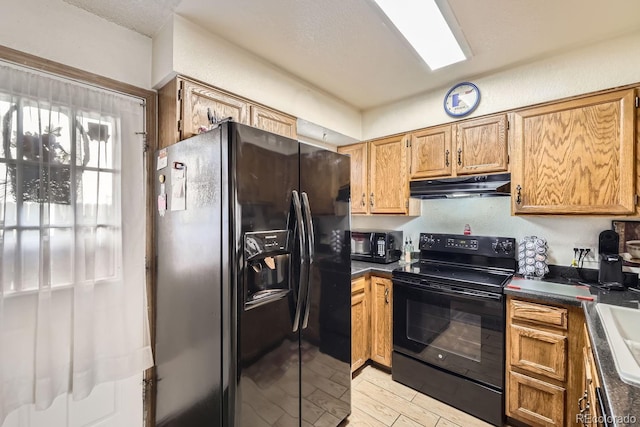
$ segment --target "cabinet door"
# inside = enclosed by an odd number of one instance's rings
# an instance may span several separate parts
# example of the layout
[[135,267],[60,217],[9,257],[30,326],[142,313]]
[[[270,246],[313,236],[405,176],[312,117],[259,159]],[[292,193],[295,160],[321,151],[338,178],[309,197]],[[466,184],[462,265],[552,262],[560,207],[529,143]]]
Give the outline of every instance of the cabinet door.
[[635,91],[630,89],[533,108],[514,113],[514,160],[512,166],[512,208],[514,213],[597,214],[625,214],[634,212],[635,158]]
[[277,134],[295,139],[297,138],[296,125],[297,122],[295,118],[262,106],[255,105],[251,105],[251,126],[258,128]]
[[353,372],[365,364],[369,357],[370,352],[369,335],[370,328],[369,321],[369,312],[367,300],[367,280],[363,277],[352,281],[352,298],[351,302],[352,318],[351,328],[352,334],[352,362],[351,371]]
[[406,214],[408,210],[408,182],[406,168],[406,137],[402,135],[369,142],[370,156],[370,182],[369,195],[370,213],[396,214]]
[[410,180],[447,176],[451,174],[452,156],[451,147],[452,125],[447,125],[427,129],[411,134],[410,155]]
[[564,426],[565,389],[564,388],[511,371],[508,374],[507,415],[513,418],[529,424],[544,426]]
[[371,329],[372,333],[371,360],[391,368],[392,336],[392,322],[391,318],[392,296],[392,280],[373,276],[371,278],[371,299],[372,303],[371,312]]
[[457,145],[455,157],[457,175],[500,172],[508,170],[508,149],[506,129],[507,121],[506,114],[471,120],[460,123],[456,126],[456,133]]
[[200,126],[209,127],[209,122],[208,113],[219,119],[230,117],[235,121],[244,124],[248,124],[248,105],[244,100],[230,95],[218,90],[186,80],[182,80],[181,95],[182,108],[180,129],[181,133],[181,140],[197,134]]
[[546,331],[511,324],[510,329],[510,363],[511,367],[516,367],[537,374],[562,381],[566,379],[567,339],[565,336]]
[[367,169],[368,160],[367,143],[361,143],[357,144],[338,147],[338,152],[344,154],[349,155],[351,160],[350,169],[351,181],[350,185],[351,189],[351,210],[352,214],[364,214],[368,213],[369,203],[369,198],[367,197],[368,189],[367,183],[368,181],[368,167]]

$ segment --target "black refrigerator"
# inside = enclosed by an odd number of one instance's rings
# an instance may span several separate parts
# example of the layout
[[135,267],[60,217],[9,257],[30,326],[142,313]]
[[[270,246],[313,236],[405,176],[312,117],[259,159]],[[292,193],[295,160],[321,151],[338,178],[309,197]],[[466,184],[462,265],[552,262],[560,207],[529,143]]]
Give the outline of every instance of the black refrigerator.
[[337,425],[350,413],[351,343],[349,157],[241,124],[226,122],[203,134],[179,142],[156,153],[156,240],[157,244],[156,335],[155,360],[157,368],[156,425],[177,427],[230,426],[254,427],[267,426]]

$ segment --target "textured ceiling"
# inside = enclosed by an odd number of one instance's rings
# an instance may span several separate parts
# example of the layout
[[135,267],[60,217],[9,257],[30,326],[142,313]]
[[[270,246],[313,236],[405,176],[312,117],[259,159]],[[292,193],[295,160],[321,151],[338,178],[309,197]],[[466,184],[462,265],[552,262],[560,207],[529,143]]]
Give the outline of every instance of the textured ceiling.
[[364,110],[439,88],[443,88],[457,82],[631,32],[640,31],[640,1],[634,0],[481,0],[448,0],[449,18],[456,22],[472,54],[471,59],[432,72],[416,55],[381,14],[371,0],[150,0],[64,0],[98,15],[151,37],[173,12],[267,60],[275,65],[358,108]]
[[152,37],[161,27],[172,14],[175,8],[182,0],[106,0],[102,1],[88,0],[62,0],[65,2],[83,9],[98,16],[147,36]]

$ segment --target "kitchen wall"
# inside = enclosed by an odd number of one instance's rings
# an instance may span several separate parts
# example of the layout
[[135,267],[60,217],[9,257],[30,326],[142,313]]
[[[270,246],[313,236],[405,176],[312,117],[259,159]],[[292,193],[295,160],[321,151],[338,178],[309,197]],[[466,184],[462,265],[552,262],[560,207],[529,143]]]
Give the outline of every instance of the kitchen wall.
[[236,46],[177,15],[165,25],[154,39],[154,63],[153,78],[155,87],[160,87],[177,73],[194,78],[324,127],[359,140],[362,138],[361,115],[359,111],[334,97],[263,60],[251,53]]
[[0,16],[0,44],[21,51],[147,89],[151,89],[151,72],[152,44],[150,38],[107,21],[60,0],[23,0],[19,1],[3,1]]
[[[426,200],[422,200],[422,216],[414,218],[395,216],[352,216],[352,228],[369,228],[402,229],[405,236],[413,238],[414,246],[420,232],[448,233],[463,234],[464,224],[470,224],[472,234],[513,237],[519,240],[526,236],[533,235],[547,239],[549,248],[549,263],[569,266],[573,257],[573,247],[577,244],[597,250],[598,235],[602,230],[611,229],[611,217],[555,216],[510,216],[510,197],[494,197],[492,198],[471,198]],[[584,267],[598,268],[595,254],[585,260]]]
[[[640,75],[637,71],[640,67],[640,32],[568,52],[515,67],[495,73],[468,79],[477,85],[481,92],[481,100],[478,107],[469,117],[479,116],[614,87],[640,82]],[[363,112],[363,138],[367,139],[454,121],[443,111],[443,99],[449,87],[445,87],[425,94],[372,110]]]

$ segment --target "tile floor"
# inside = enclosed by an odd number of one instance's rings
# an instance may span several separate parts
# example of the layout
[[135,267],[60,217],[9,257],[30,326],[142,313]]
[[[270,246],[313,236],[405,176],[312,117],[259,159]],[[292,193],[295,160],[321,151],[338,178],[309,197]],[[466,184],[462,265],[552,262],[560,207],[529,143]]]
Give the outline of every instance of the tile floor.
[[390,374],[369,365],[359,370],[353,379],[351,396],[352,412],[348,419],[343,422],[339,427],[383,427],[387,426],[400,427],[480,427],[491,426],[476,418],[420,393],[399,383],[393,381]]

